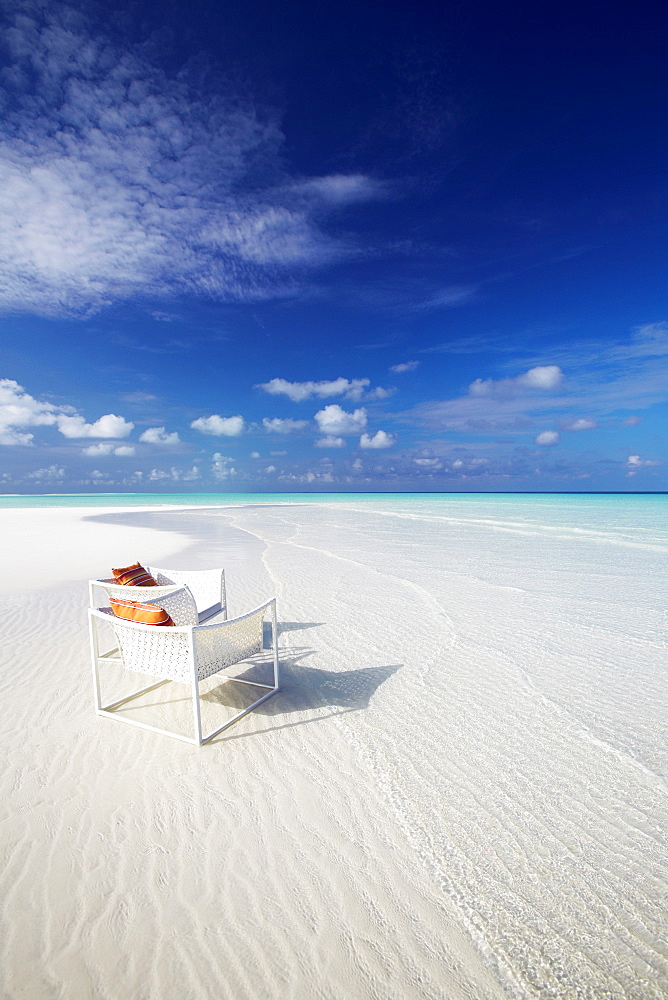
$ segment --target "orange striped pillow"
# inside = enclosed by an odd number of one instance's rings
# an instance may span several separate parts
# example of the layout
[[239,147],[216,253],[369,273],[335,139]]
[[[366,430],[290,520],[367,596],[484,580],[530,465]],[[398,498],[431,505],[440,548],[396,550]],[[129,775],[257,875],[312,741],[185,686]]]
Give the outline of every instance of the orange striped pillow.
[[167,612],[162,608],[154,604],[141,603],[123,599],[110,597],[110,605],[112,610],[117,617],[127,620],[151,625],[164,626],[173,626],[174,622]]
[[123,585],[132,586],[142,586],[146,587],[157,586],[157,582],[144,568],[138,561],[136,563],[124,568],[112,569],[112,573],[118,583]]

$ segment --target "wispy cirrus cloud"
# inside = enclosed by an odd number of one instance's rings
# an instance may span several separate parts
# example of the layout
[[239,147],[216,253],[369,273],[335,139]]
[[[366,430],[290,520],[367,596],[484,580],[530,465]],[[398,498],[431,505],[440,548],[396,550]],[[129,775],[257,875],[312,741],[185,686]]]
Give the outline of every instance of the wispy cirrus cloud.
[[[479,378],[472,382],[466,395],[455,398],[420,403],[404,416],[433,429],[493,433],[497,431],[534,431],[537,420],[554,420],[562,430],[579,431],[595,429],[601,421],[626,410],[645,409],[668,400],[668,323],[658,322],[635,327],[626,338],[604,341],[581,341],[565,345],[552,345],[548,355],[525,356],[526,371],[498,379]],[[623,421],[623,426],[637,426],[641,418],[635,414]],[[517,360],[503,366],[506,370],[517,370]]]
[[113,302],[139,295],[166,296],[187,293],[231,301],[251,301],[292,294],[298,286],[300,269],[314,267],[348,254],[352,247],[324,233],[318,219],[338,204],[378,197],[379,186],[362,175],[321,177],[287,184],[281,166],[282,131],[275,115],[260,109],[238,93],[203,93],[186,70],[171,78],[151,60],[142,46],[117,48],[111,39],[95,35],[82,12],[63,4],[48,5],[27,1],[10,7],[4,42],[8,57],[0,78],[5,104],[0,136],[0,254],[3,264],[0,310],[58,316],[87,316]]
[[415,360],[399,363],[391,366],[389,370],[396,374],[402,374],[414,371],[420,366],[420,362]]

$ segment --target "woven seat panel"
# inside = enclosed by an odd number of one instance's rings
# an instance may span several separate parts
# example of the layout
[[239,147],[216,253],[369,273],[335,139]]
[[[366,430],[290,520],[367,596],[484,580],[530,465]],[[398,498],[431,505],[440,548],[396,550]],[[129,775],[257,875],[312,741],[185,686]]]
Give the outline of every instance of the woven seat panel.
[[106,593],[109,597],[132,600],[141,602],[151,599],[161,598],[164,594],[173,592],[177,585],[173,583],[168,585],[148,587],[132,587],[125,585],[121,585],[103,580],[95,581]]
[[225,667],[239,662],[261,651],[262,647],[264,608],[263,610],[239,622],[196,630],[194,634],[199,679],[203,680]]
[[177,571],[161,569],[157,567],[147,567],[148,572],[153,575],[159,585],[175,584],[179,586],[187,586],[193,595],[198,609],[202,610],[220,602],[221,598],[221,569],[194,571]]
[[170,627],[162,627],[156,626],[144,629],[125,628],[121,625],[113,624],[121,652],[123,664],[127,669],[140,673],[185,683],[192,682],[192,672],[188,655],[188,636],[177,633]]

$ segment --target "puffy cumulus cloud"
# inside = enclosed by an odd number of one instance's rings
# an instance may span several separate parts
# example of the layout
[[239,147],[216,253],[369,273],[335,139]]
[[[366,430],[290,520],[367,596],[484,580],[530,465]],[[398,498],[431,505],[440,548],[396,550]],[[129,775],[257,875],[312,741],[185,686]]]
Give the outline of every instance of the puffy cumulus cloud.
[[32,480],[39,482],[49,482],[60,481],[64,479],[66,475],[65,468],[53,464],[47,467],[35,470],[26,474],[26,478]]
[[276,466],[272,465],[270,465],[265,468],[264,472],[267,474],[272,474],[276,472],[277,471]]
[[578,431],[596,429],[598,426],[597,422],[588,418],[578,418],[564,425],[564,429],[570,431]]
[[308,421],[304,420],[297,420],[289,418],[263,418],[262,422],[265,429],[268,433],[285,434],[300,430],[308,426]]
[[373,437],[366,433],[362,434],[359,443],[360,448],[365,449],[384,449],[392,447],[396,442],[396,436],[379,429]]
[[229,417],[222,417],[215,414],[210,416],[198,418],[191,423],[190,427],[206,435],[234,437],[241,435],[245,428],[245,423],[242,417],[238,415]]
[[35,436],[30,432],[26,432],[23,428],[37,426],[56,426],[62,435],[69,439],[92,437],[97,438],[123,438],[128,436],[134,427],[134,423],[114,414],[106,414],[90,425],[71,405],[54,405],[49,402],[37,399],[28,393],[16,381],[3,378],[0,382],[0,444],[13,445],[31,445]]
[[643,459],[638,455],[629,455],[626,463],[628,476],[635,476],[643,467],[654,467],[662,465],[662,461],[656,460]]
[[232,464],[234,459],[228,456],[225,456],[220,453],[214,453],[212,457],[211,473],[214,478],[218,480],[223,480],[235,476],[237,471]]
[[353,400],[359,400],[370,383],[368,378],[351,380],[341,377],[328,381],[320,381],[290,382],[281,378],[275,378],[256,387],[271,395],[285,395],[295,402],[300,402],[314,397],[321,398],[330,398],[338,395]]
[[361,174],[335,175],[285,183],[281,155],[284,139],[275,113],[257,109],[247,95],[202,87],[196,73],[185,70],[169,75],[150,61],[148,46],[120,46],[91,26],[82,10],[60,4],[15,4],[7,15],[4,115],[0,137],[0,255],[4,263],[0,308],[66,316],[88,315],[116,301],[134,296],[192,293],[229,301],[254,301],[293,293],[297,268],[310,268],[357,252],[350,242],[335,239],[323,232],[320,219],[339,205],[376,198],[382,186]]
[[81,415],[72,416],[62,415],[57,418],[58,429],[62,435],[70,439],[77,439],[89,437],[96,438],[126,438],[134,428],[134,423],[114,414],[106,414],[93,423],[89,425]]
[[539,433],[534,439],[534,444],[541,446],[551,446],[559,443],[560,437],[558,432],[551,430],[547,430]]
[[558,365],[535,366],[517,377],[498,380],[477,378],[469,387],[469,395],[480,397],[498,396],[506,397],[533,391],[547,391],[559,389],[563,382],[564,377],[562,369]]
[[339,404],[330,404],[315,414],[315,420],[318,425],[320,432],[327,436],[351,435],[361,433],[367,425],[367,410],[362,407],[351,412],[345,411]]
[[315,447],[322,448],[340,448],[345,446],[345,442],[344,438],[331,435],[329,435],[323,438],[317,439],[314,441]]
[[82,449],[82,454],[92,457],[98,457],[114,455],[119,456],[135,456],[135,446],[123,445],[117,446],[110,444],[101,442]]
[[180,443],[180,439],[177,432],[167,432],[164,426],[149,428],[139,436],[139,441],[141,442],[163,446],[173,446]]
[[34,437],[33,433],[22,431],[25,427],[56,424],[57,416],[65,411],[74,412],[72,407],[60,407],[44,401],[39,401],[29,394],[16,381],[9,379],[0,379],[0,444],[9,445],[30,445]]
[[420,467],[427,469],[437,470],[443,467],[441,460],[435,457],[429,458],[421,457],[423,458],[413,458],[413,462]]
[[[151,481],[161,481],[165,480],[178,481],[193,481],[201,478],[199,469],[195,464],[191,469],[185,470],[172,467],[168,470],[154,468],[149,473],[147,478]],[[142,473],[135,473],[136,477],[139,479],[143,478]]]
[[402,374],[416,370],[420,365],[420,361],[411,361],[400,363],[391,366],[389,370],[397,374]]

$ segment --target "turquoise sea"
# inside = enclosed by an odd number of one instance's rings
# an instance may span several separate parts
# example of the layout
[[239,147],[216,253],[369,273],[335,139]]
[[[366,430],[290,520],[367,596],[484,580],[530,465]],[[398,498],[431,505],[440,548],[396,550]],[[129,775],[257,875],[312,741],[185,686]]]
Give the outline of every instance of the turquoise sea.
[[377,510],[425,519],[454,517],[472,522],[520,525],[527,524],[546,530],[564,528],[575,530],[631,533],[636,540],[668,545],[668,493],[328,493],[230,493],[177,494],[161,493],[56,494],[35,495],[0,495],[0,508],[80,508],[193,506],[230,507],[266,505],[339,505],[359,509],[372,507]]

